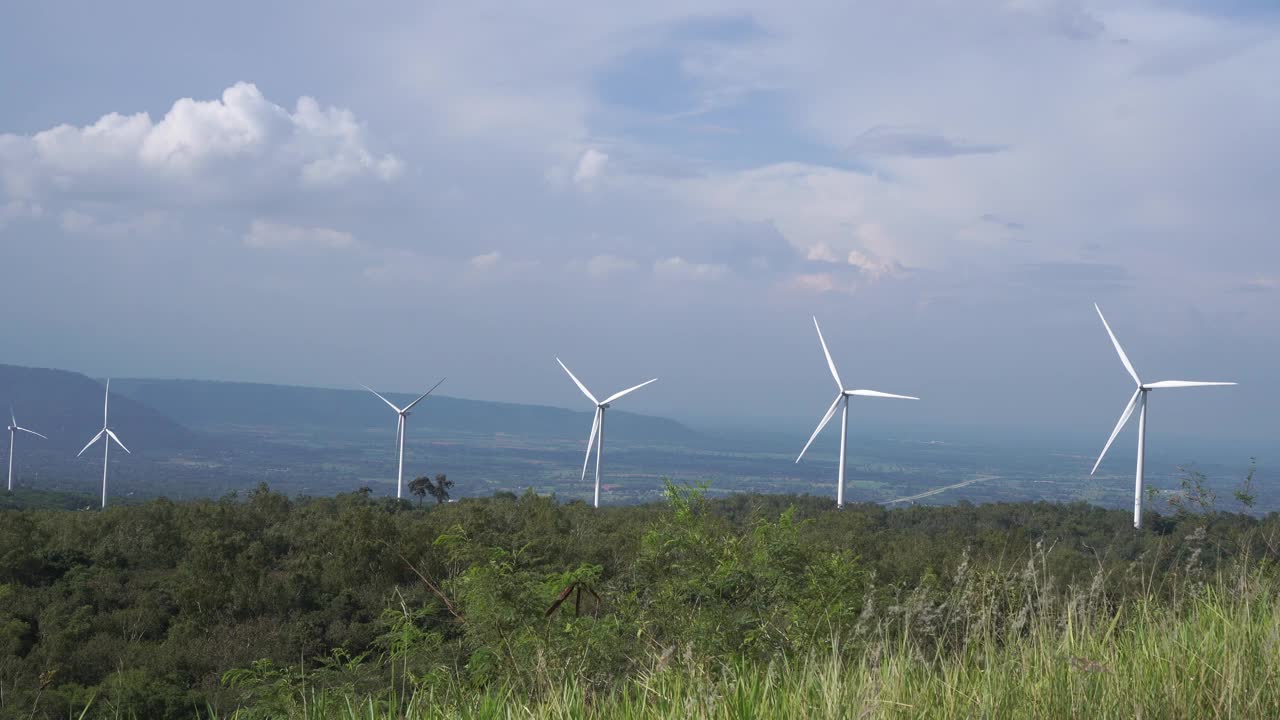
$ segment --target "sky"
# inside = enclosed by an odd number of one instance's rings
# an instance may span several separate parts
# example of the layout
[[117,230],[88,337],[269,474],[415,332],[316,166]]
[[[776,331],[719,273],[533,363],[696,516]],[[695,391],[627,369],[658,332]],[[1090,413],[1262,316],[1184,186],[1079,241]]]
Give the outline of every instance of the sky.
[[923,397],[858,406],[859,422],[1081,435],[1102,444],[1133,389],[1091,304],[1100,304],[1143,379],[1238,380],[1240,388],[1170,391],[1152,398],[1152,429],[1276,448],[1280,335],[1280,246],[1275,237],[1280,166],[1280,7],[1270,0],[1214,2],[1159,0],[866,0],[862,2],[429,3],[97,3],[54,0],[7,7],[0,31],[0,361],[117,376],[219,379],[420,391],[445,375],[451,396],[575,407],[586,403],[554,361],[559,356],[599,396],[655,376],[661,380],[625,399],[626,409],[704,422],[815,424],[834,391],[810,318],[818,316],[846,385]]

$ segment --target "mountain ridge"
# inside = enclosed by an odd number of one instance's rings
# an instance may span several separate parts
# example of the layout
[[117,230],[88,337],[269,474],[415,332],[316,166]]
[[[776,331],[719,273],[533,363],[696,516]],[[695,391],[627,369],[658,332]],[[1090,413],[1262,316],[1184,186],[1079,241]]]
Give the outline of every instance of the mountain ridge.
[[[378,428],[394,425],[394,413],[373,394],[363,390],[215,380],[120,378],[112,380],[112,390],[169,416],[180,417],[190,427],[206,431],[234,427],[257,426],[342,430]],[[432,429],[465,433],[525,435],[539,437],[585,438],[591,427],[590,412],[548,406],[468,399],[432,394],[414,409],[410,423],[415,430]],[[702,435],[673,419],[614,410],[609,415],[609,424],[628,442],[695,444]],[[406,393],[382,393],[401,408],[418,396]]]
[[[86,375],[68,370],[0,364],[0,409],[7,416],[11,408],[20,425],[48,436],[48,449],[80,449],[101,429],[103,383]],[[110,423],[126,444],[146,438],[143,445],[152,448],[174,448],[192,445],[198,440],[195,432],[173,418],[120,392],[113,382],[111,390]]]

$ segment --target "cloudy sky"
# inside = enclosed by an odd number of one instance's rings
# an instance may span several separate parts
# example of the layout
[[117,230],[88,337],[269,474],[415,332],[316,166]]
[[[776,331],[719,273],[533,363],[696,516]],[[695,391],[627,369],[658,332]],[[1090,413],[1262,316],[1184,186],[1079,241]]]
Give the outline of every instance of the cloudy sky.
[[1213,438],[1239,433],[1273,446],[1280,393],[1280,244],[1276,237],[1280,173],[1280,12],[1273,0],[953,1],[545,3],[309,3],[306,13],[275,3],[51,2],[6,7],[0,39],[0,361],[123,376],[189,377],[416,390],[447,374],[450,395],[574,406],[583,400],[555,364],[557,354],[600,394],[658,375],[662,381],[627,399],[629,409],[689,418],[817,420],[832,389],[809,316],[817,314],[848,384],[926,397],[923,403],[883,403],[876,408],[889,422],[1077,430],[1103,441],[1131,388],[1091,305],[1098,301],[1145,379],[1238,379],[1241,389],[1171,392],[1153,399],[1160,426]]

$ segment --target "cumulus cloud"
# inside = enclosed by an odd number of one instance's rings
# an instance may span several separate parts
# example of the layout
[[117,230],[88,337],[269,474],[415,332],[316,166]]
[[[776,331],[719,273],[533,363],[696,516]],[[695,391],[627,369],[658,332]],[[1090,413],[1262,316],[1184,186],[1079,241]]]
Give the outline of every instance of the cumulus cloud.
[[903,269],[901,265],[892,261],[886,261],[859,250],[853,250],[848,253],[846,260],[847,264],[857,268],[861,271],[873,277],[882,277],[900,273]]
[[1008,145],[976,142],[949,137],[941,133],[920,128],[885,126],[881,125],[869,129],[861,134],[850,147],[850,152],[856,155],[883,156],[903,156],[929,158],[944,158],[962,155],[997,153],[1008,149]]
[[585,261],[574,261],[569,264],[570,271],[581,271],[593,278],[599,279],[636,269],[639,263],[631,259],[611,254],[602,254],[591,257]]
[[0,134],[0,192],[9,197],[34,201],[49,195],[77,195],[108,199],[132,191],[184,203],[245,201],[257,199],[262,194],[332,188],[363,180],[388,181],[400,175],[403,163],[394,155],[374,152],[367,132],[350,110],[322,106],[312,98],[301,97],[292,112],[268,100],[253,83],[236,83],[215,100],[179,99],[158,122],[145,112],[129,115],[111,113],[84,127],[61,125],[30,135]]
[[502,254],[498,251],[492,251],[487,253],[474,256],[468,261],[471,267],[478,270],[489,270],[495,268],[502,259]]
[[0,228],[4,228],[9,223],[21,219],[37,218],[43,216],[43,207],[37,203],[21,199],[16,199],[0,203]]
[[156,210],[145,210],[140,212],[110,215],[100,215],[73,209],[62,211],[58,219],[59,225],[63,231],[73,234],[121,237],[155,236],[164,233],[173,233],[178,229],[178,223],[170,214]]
[[257,249],[298,251],[305,250],[346,250],[355,248],[359,245],[353,234],[324,227],[306,227],[260,220],[254,220],[242,239],[246,246]]
[[844,289],[838,283],[832,273],[825,272],[823,273],[802,273],[791,278],[789,284],[793,287],[804,291],[820,293],[826,293]]
[[583,153],[578,162],[573,177],[574,183],[580,186],[589,186],[597,180],[604,172],[610,157],[602,152],[593,148],[589,148]]
[[820,262],[835,263],[840,261],[839,255],[827,244],[821,242],[808,249],[806,256],[807,260]]
[[1280,276],[1258,276],[1240,282],[1235,285],[1233,289],[1245,292],[1273,292],[1280,291]]
[[674,256],[658,260],[654,264],[654,273],[660,277],[675,279],[715,280],[724,276],[728,273],[728,268],[720,264],[690,262],[679,256]]

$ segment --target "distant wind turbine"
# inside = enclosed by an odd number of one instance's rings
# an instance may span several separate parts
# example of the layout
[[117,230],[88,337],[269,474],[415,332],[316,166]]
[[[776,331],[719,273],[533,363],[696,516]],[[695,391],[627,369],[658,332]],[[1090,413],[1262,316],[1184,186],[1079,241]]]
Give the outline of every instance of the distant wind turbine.
[[581,391],[596,407],[591,431],[588,441],[581,479],[585,481],[587,467],[591,457],[593,443],[595,447],[596,457],[595,474],[594,507],[599,507],[601,470],[601,459],[604,429],[604,414],[613,402],[636,390],[656,381],[655,378],[616,393],[600,402],[567,367],[560,359],[556,357],[557,361]]
[[839,405],[843,402],[840,443],[837,496],[837,507],[842,509],[845,482],[848,408],[850,396],[919,400],[917,397],[886,393],[872,390],[860,389],[847,390],[842,383],[815,316],[814,322],[829,368],[837,385],[838,393],[833,402],[797,458],[795,462],[799,463],[814,440],[830,421]]
[[397,499],[402,498],[403,482],[403,467],[405,434],[407,417],[411,414],[412,408],[426,397],[444,381],[444,377],[434,386],[411,403],[403,408],[397,406],[378,393],[367,386],[361,386],[381,399],[398,414],[397,430],[398,471],[397,476]]
[[102,438],[104,445],[103,478],[102,493],[102,507],[105,508],[107,497],[107,473],[110,442],[113,441],[127,453],[132,454],[114,432],[109,428],[108,419],[109,385],[110,378],[106,383],[104,395],[104,420],[102,429],[95,435],[77,455],[79,457],[98,440]]
[[1141,529],[1143,494],[1147,397],[1151,389],[1237,385],[1233,382],[1216,382],[1172,380],[1144,384],[1139,377],[1097,304],[1095,308],[1126,370],[1136,383],[1137,387],[1091,471],[1091,477],[1099,466],[1116,437],[1132,415],[1135,408],[1140,403],[1134,503],[1134,528]]
[[35,431],[19,426],[11,406],[11,423],[8,427],[10,434],[10,444],[8,462],[8,490],[13,491],[13,467],[14,445],[14,437],[17,431],[25,432],[47,440],[47,437]]

